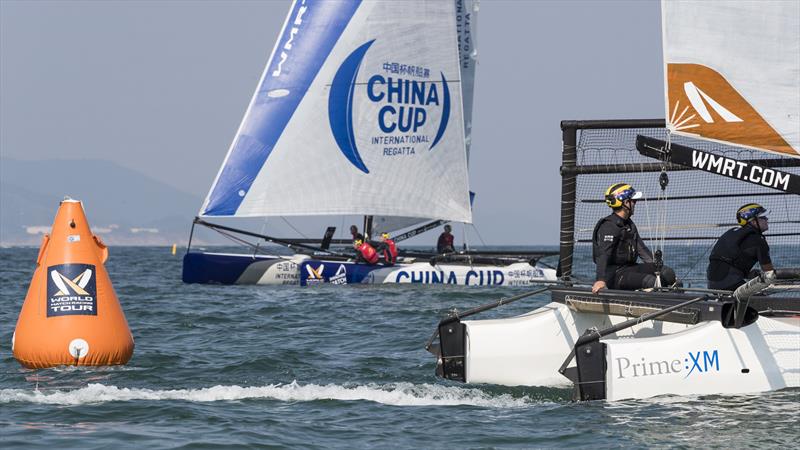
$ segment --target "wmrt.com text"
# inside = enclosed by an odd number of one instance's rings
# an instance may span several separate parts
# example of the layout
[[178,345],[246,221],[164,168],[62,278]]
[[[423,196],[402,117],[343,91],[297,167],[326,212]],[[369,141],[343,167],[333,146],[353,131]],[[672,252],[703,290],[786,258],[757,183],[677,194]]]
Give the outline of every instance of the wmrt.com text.
[[789,187],[790,175],[785,173],[739,161],[721,156],[698,151],[692,151],[692,163],[693,167],[710,172],[715,172],[722,175],[762,185],[787,191]]

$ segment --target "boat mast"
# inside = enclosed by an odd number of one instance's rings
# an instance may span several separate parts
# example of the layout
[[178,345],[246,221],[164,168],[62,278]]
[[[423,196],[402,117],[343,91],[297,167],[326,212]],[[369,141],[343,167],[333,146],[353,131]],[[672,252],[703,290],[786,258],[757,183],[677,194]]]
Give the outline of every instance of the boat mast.
[[368,240],[372,238],[373,219],[373,215],[366,215],[365,217],[364,215],[363,228],[362,227],[365,240]]

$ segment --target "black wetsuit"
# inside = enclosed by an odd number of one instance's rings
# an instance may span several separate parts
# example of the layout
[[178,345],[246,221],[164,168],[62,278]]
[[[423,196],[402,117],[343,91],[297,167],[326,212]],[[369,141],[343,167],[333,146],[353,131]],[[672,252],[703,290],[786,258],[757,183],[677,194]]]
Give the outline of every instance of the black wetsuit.
[[[651,251],[643,242],[633,221],[629,219],[624,219],[613,213],[598,222],[594,229],[593,236],[593,258],[596,265],[596,280],[605,282],[609,288],[616,289],[633,290],[643,288],[654,287],[656,269]],[[676,282],[675,272],[667,266],[663,266],[661,271],[662,283],[667,286]],[[644,264],[636,264],[637,258],[641,258]]]
[[771,264],[770,251],[769,246],[764,236],[754,227],[748,224],[742,227],[736,227],[725,232],[718,240],[712,250],[707,271],[708,287],[712,289],[733,290],[745,283],[745,278],[757,261],[763,267],[767,264]]

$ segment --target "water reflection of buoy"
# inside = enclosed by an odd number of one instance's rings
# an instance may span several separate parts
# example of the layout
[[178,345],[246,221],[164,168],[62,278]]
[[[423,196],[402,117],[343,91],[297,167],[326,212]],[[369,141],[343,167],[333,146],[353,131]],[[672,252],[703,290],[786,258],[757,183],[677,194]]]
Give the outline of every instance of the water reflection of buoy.
[[50,235],[44,236],[37,259],[37,265],[12,338],[12,354],[23,365],[32,369],[62,365],[85,365],[92,366],[125,364],[133,354],[134,343],[125,317],[103,264],[108,256],[108,249],[97,236],[92,235],[80,201],[66,199],[60,204]]

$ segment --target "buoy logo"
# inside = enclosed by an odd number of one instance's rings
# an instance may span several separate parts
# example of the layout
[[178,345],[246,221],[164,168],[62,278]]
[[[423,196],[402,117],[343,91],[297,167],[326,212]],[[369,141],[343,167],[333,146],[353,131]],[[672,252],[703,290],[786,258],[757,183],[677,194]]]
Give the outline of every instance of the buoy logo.
[[97,315],[97,301],[95,276],[96,270],[95,265],[81,264],[62,264],[48,267],[47,302],[47,317],[70,315]]

